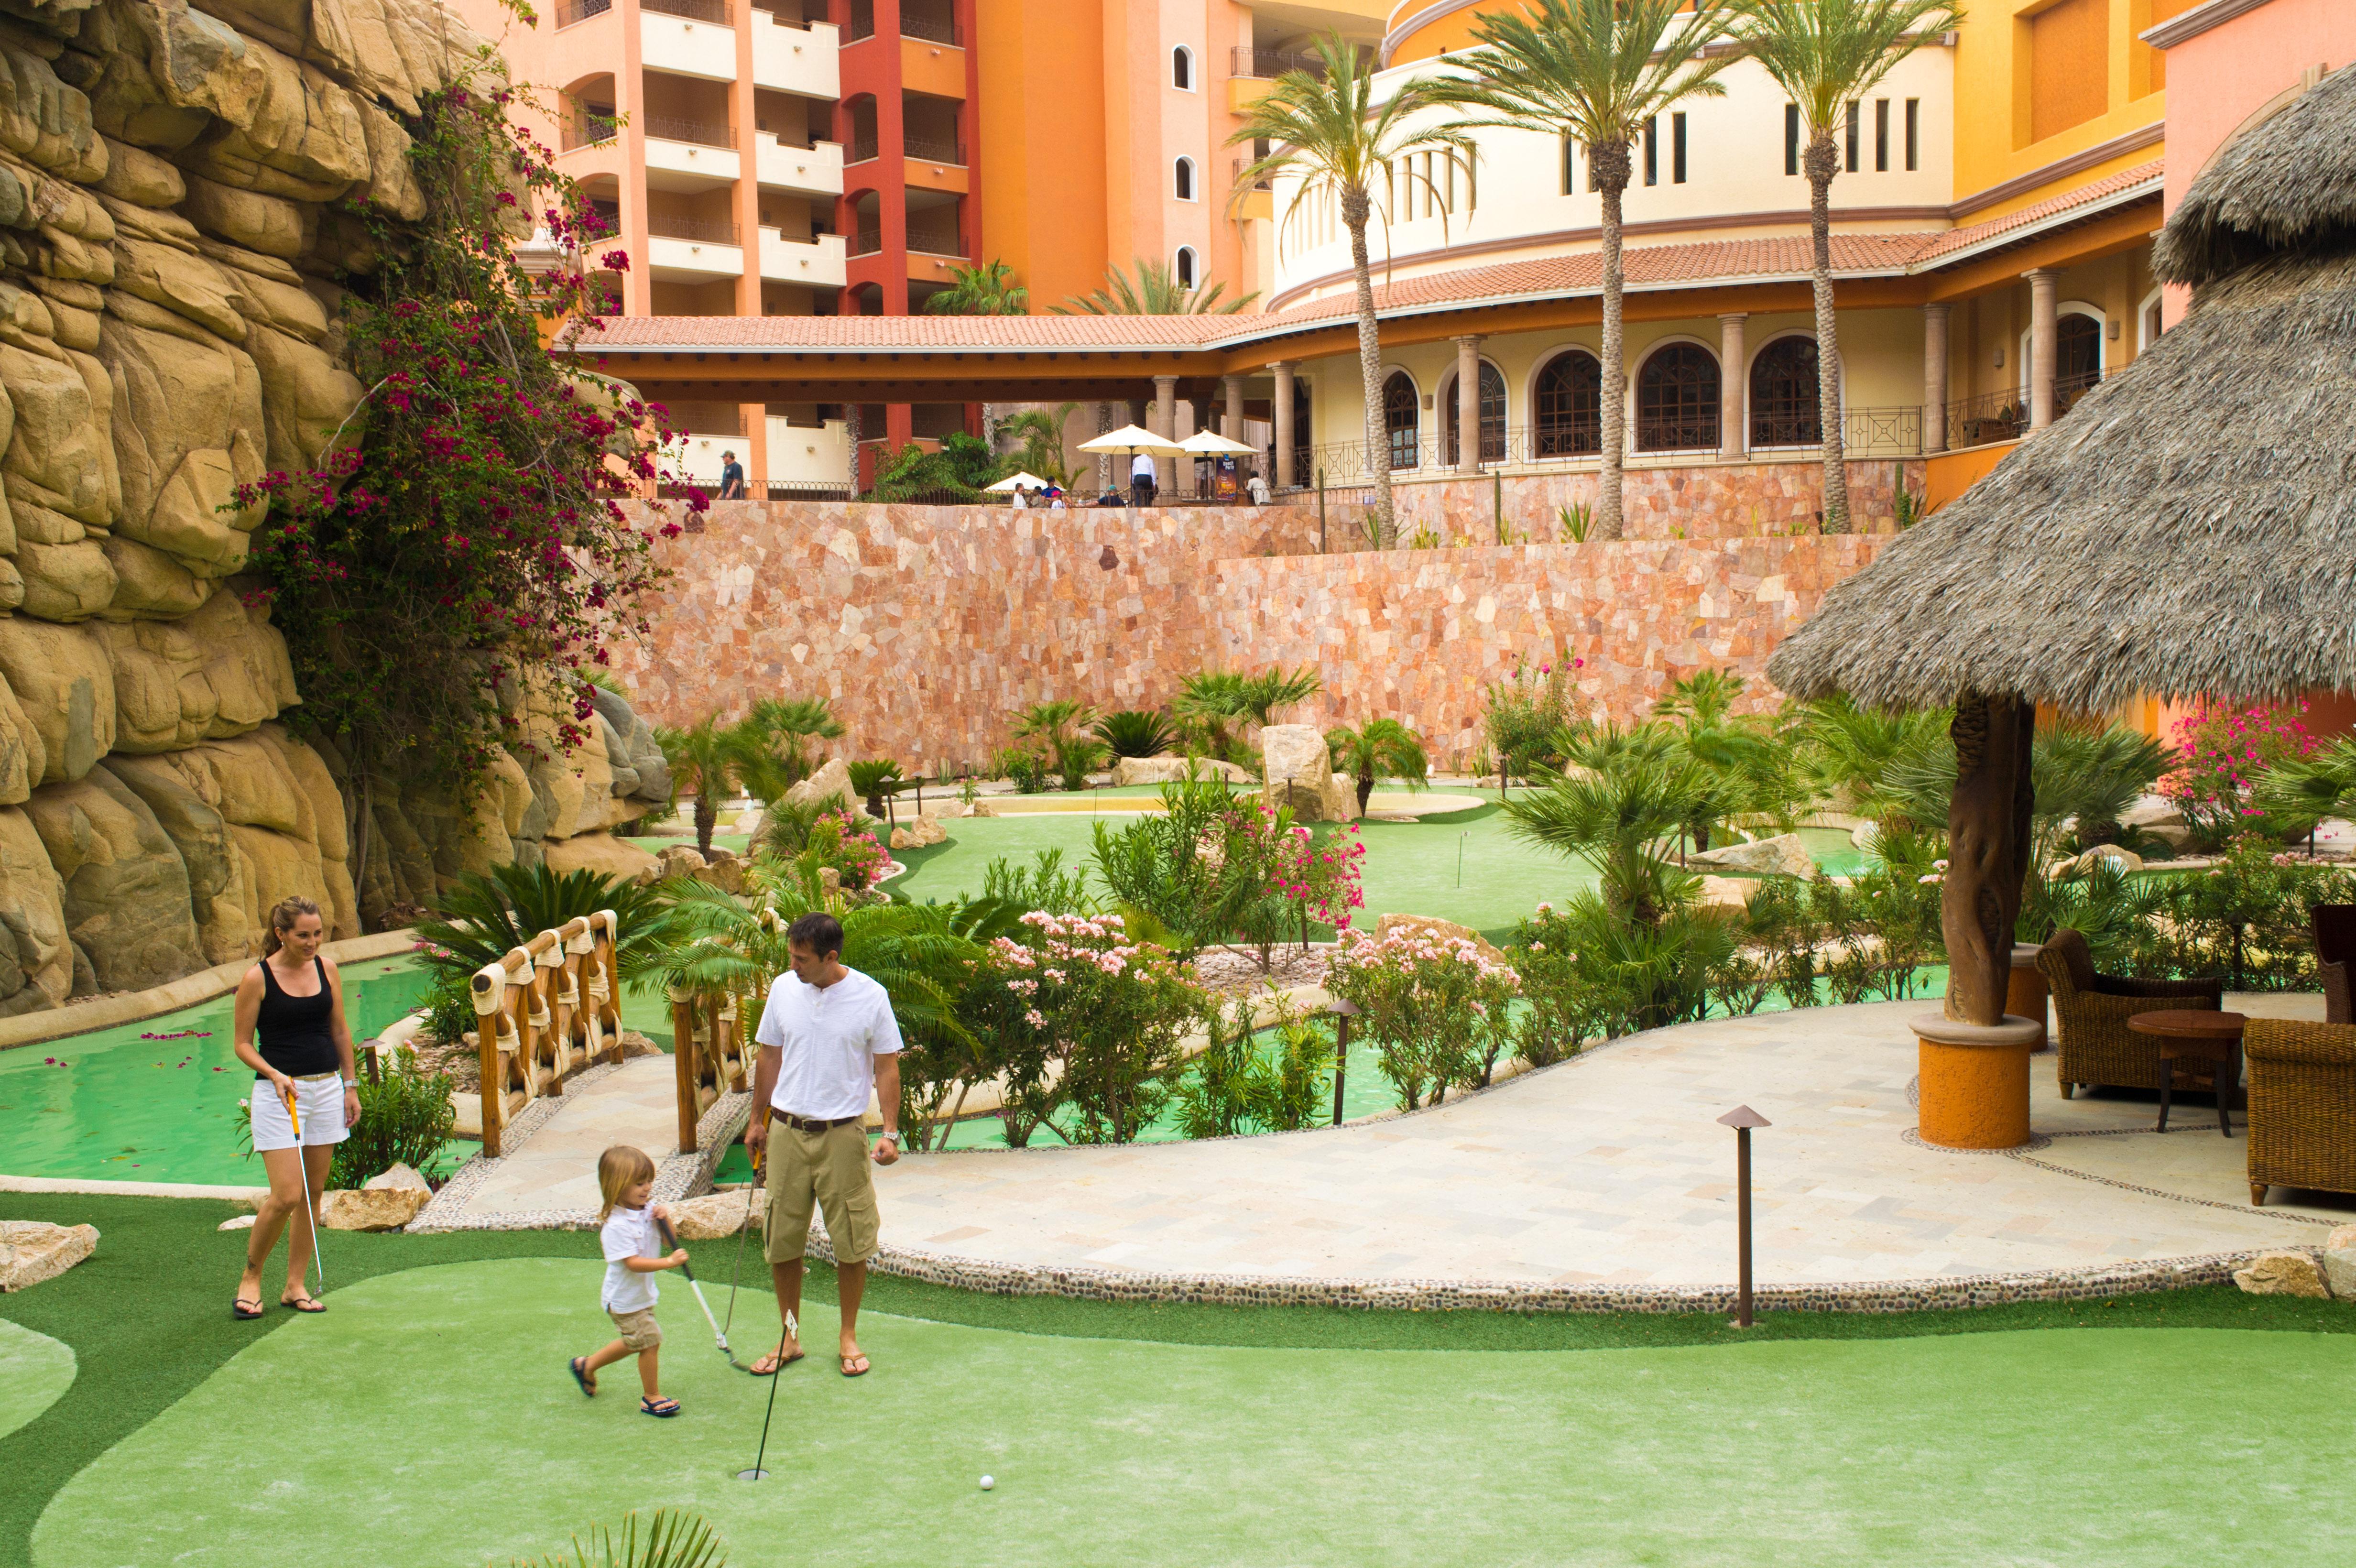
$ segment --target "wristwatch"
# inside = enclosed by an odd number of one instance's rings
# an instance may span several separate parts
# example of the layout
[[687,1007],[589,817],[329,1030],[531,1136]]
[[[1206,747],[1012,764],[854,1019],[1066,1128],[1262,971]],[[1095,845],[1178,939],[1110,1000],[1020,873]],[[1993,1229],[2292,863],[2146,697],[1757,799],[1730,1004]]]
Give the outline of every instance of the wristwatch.
[[895,1144],[898,1140],[896,1130],[886,1128],[880,1131],[880,1139],[894,1141]]

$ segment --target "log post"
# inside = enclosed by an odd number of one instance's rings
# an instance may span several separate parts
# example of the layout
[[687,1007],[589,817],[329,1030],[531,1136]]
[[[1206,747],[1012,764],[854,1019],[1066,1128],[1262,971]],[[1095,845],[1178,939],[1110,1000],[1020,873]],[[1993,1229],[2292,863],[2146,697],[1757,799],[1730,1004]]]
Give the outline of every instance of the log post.
[[691,995],[675,987],[669,990],[674,1038],[675,1081],[679,1129],[678,1150],[683,1153],[698,1148],[697,1131],[700,1111],[696,1091],[699,1079],[696,1059],[696,1001]]
[[479,1085],[481,1099],[481,1130],[485,1157],[500,1157],[505,1087],[498,1041],[504,982],[498,966],[494,965],[477,972],[470,981],[470,994],[477,1021]]

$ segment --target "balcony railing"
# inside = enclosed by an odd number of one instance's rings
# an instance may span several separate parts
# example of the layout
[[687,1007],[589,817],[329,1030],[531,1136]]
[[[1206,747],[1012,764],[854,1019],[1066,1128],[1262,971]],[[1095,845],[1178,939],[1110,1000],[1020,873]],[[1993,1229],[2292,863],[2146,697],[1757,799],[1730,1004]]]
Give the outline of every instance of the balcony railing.
[[612,10],[613,0],[560,0],[555,11],[556,28],[560,30]]
[[903,10],[898,26],[902,37],[960,47],[961,37],[953,17],[935,18],[914,15]]
[[862,139],[854,137],[849,145],[845,158],[846,165],[871,161],[878,157],[880,150],[878,140],[872,136]]
[[1318,55],[1289,50],[1258,48],[1238,45],[1232,49],[1231,75],[1239,78],[1272,79],[1297,69],[1321,80],[1324,73],[1324,61]]
[[2053,392],[2053,416],[2057,421],[2070,411],[2080,399],[2100,383],[2102,377],[2099,369],[2072,377],[2056,377]]
[[2029,427],[2029,408],[2026,394],[2015,391],[2003,391],[1950,401],[1945,407],[1947,447],[1954,449],[2016,440],[2026,434]]
[[689,402],[673,402],[666,405],[667,421],[673,430],[696,436],[718,436],[741,439],[744,436],[745,429],[741,408],[734,404]]
[[[1255,158],[1237,157],[1232,161],[1231,183],[1238,187],[1244,185],[1244,172],[1258,160]],[[1272,177],[1264,176],[1250,185],[1249,188],[1260,191],[1272,191]]]
[[955,228],[911,225],[907,234],[906,247],[908,251],[931,255],[963,258],[966,253],[959,233]]
[[648,235],[698,242],[734,245],[739,243],[737,225],[732,220],[681,218],[650,213],[647,220]]
[[845,253],[850,257],[858,257],[881,252],[883,243],[880,229],[859,229],[852,237]]
[[561,128],[561,150],[567,151],[611,141],[617,136],[620,126],[618,116],[590,112],[583,112],[566,115]]
[[694,20],[726,25],[733,25],[733,8],[729,0],[640,0],[642,11],[652,12]]
[[672,117],[648,115],[642,121],[648,137],[710,147],[734,149],[737,144],[734,126],[723,122],[710,122]]
[[[1516,469],[1594,464],[1601,453],[1601,414],[1576,414],[1537,426],[1513,426],[1504,431],[1502,447],[1494,427],[1483,432],[1482,464]],[[1851,409],[1844,412],[1845,453],[1853,459],[1919,456],[1922,411],[1912,407]],[[1651,430],[1630,427],[1630,461],[1707,458],[1718,451],[1719,428],[1716,421],[1656,421]],[[1302,475],[1323,467],[1329,485],[1366,484],[1373,476],[1359,442],[1295,448],[1296,484],[1312,482]],[[1455,466],[1455,445],[1433,431],[1408,436],[1403,433],[1376,450],[1388,456],[1392,472],[1445,474]],[[1777,433],[1805,434],[1806,441],[1784,443],[1787,449],[1820,446],[1813,419],[1801,430]],[[1647,434],[1653,440],[1639,448],[1633,443]]]
[[904,149],[906,156],[946,165],[963,166],[965,163],[965,151],[956,140],[941,141],[912,136],[904,137]]

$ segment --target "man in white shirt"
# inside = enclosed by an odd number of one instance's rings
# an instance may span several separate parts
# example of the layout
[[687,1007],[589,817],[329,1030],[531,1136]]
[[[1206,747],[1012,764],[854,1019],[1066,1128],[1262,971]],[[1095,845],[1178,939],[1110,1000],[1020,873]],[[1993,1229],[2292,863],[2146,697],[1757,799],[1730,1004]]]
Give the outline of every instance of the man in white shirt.
[[[811,912],[797,919],[787,930],[791,973],[778,976],[755,1034],[759,1051],[754,1093],[755,1115],[744,1139],[750,1151],[768,1150],[765,1251],[771,1265],[782,1324],[798,1319],[807,1235],[814,1206],[820,1209],[839,1270],[840,1371],[850,1378],[870,1370],[854,1335],[868,1263],[878,1251],[878,1219],[869,1165],[896,1162],[900,1036],[888,995],[877,981],[840,963],[843,930],[833,915]],[[755,1373],[766,1376],[800,1359],[803,1351],[788,1331],[780,1347],[754,1364]],[[871,1157],[862,1125],[872,1093],[880,1106],[884,1131]]]
[[1151,453],[1141,452],[1133,456],[1130,473],[1130,481],[1133,505],[1140,507],[1151,507],[1154,502],[1158,483],[1158,468]]

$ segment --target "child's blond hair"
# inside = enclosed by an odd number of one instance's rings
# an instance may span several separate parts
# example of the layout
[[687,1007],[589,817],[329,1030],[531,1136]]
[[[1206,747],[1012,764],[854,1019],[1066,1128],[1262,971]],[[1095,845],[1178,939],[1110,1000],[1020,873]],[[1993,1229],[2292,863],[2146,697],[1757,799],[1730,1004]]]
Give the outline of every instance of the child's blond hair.
[[628,1189],[639,1183],[653,1179],[657,1173],[655,1163],[643,1150],[631,1146],[614,1146],[601,1154],[598,1168],[599,1183],[603,1199],[598,1222],[602,1227]]

